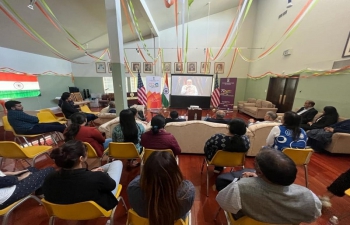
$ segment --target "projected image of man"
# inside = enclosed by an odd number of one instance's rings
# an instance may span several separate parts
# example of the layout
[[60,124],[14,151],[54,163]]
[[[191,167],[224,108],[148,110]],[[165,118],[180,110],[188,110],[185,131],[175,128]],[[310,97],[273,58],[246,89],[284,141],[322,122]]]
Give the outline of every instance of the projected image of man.
[[187,79],[186,84],[182,86],[181,93],[183,95],[198,95],[197,87],[196,86],[192,84],[192,80],[191,79]]

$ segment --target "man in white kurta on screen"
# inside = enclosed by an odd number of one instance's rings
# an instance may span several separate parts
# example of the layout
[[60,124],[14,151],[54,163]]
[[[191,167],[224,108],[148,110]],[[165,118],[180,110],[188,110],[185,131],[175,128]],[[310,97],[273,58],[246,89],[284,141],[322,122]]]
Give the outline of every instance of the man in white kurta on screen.
[[186,82],[186,84],[182,86],[181,93],[183,95],[198,95],[198,93],[197,89],[195,85],[192,85],[192,80],[190,79],[189,78]]

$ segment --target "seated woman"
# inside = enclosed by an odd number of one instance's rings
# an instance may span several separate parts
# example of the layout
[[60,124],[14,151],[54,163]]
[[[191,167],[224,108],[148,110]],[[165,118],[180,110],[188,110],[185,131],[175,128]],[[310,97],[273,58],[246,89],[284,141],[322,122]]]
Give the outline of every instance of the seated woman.
[[131,142],[135,144],[137,150],[138,150],[140,154],[142,150],[141,144],[140,146],[141,136],[145,131],[144,127],[140,124],[136,123],[134,115],[131,110],[127,109],[120,111],[119,118],[120,122],[114,129],[112,133],[112,141],[115,142]]
[[195,189],[193,185],[190,181],[184,179],[174,157],[167,152],[153,152],[145,163],[140,177],[139,175],[128,185],[127,192],[131,208],[140,216],[149,219],[149,224],[173,225],[176,220],[180,218],[185,219],[194,202],[195,193]]
[[90,171],[83,167],[83,165],[87,158],[87,151],[85,145],[80,141],[71,140],[67,142],[60,147],[55,149],[51,152],[50,157],[55,160],[56,165],[61,168],[60,170],[47,176],[43,185],[43,192],[46,200],[52,203],[61,204],[70,204],[88,201],[93,201],[106,210],[112,210],[118,203],[118,202],[115,196],[116,190],[120,180],[122,169],[122,162],[118,160],[97,168]]
[[314,122],[316,123],[309,122],[306,124],[301,124],[301,129],[302,127],[305,131],[315,129],[320,129],[331,125],[336,123],[338,121],[339,115],[335,107],[331,106],[325,106],[324,109],[323,114]]
[[[79,112],[80,111],[76,108],[70,103],[72,100],[69,92],[64,92],[61,97],[62,101],[61,108],[62,112],[68,120],[69,118],[70,120],[71,115],[77,112]],[[85,114],[87,118],[87,122],[93,121],[94,120],[98,118],[96,115],[87,113],[83,113]]]
[[151,130],[142,134],[141,139],[141,144],[144,148],[157,149],[171,149],[173,152],[175,156],[181,153],[181,150],[179,145],[177,141],[174,136],[170,133],[165,131],[164,127],[165,125],[165,118],[161,115],[157,115],[152,118],[151,123]]
[[[228,132],[225,134],[219,133],[214,135],[209,139],[207,141],[204,148],[204,152],[207,159],[210,161],[218,150],[222,150],[232,152],[247,152],[250,147],[250,143],[249,138],[245,135],[246,131],[246,126],[245,122],[241,119],[235,118],[228,123]],[[214,172],[219,173],[224,169],[221,167],[215,167]]]
[[104,150],[108,148],[109,144],[112,140],[111,138],[105,139],[105,137],[94,127],[90,127],[86,126],[87,122],[86,115],[83,113],[81,113],[77,112],[79,113],[74,113],[71,117],[71,122],[70,126],[66,129],[64,133],[65,139],[66,142],[72,140],[78,140],[84,142],[88,142],[95,150],[97,154],[100,158],[103,154]]
[[322,152],[326,146],[327,145],[331,143],[333,134],[336,133],[350,133],[350,120],[344,120],[344,121],[336,123],[330,126],[323,129],[316,129],[312,130],[307,133],[308,139],[307,144],[310,146],[316,151]]
[[[40,188],[42,185],[46,176],[55,171],[54,168],[50,167],[40,170],[33,167],[29,167],[28,169],[20,171],[12,172],[4,172],[0,171],[0,210],[3,209],[17,201],[29,195]],[[37,192],[36,194],[42,194]]]
[[282,118],[282,125],[276,126],[273,127],[268,136],[266,141],[266,145],[274,148],[281,151],[285,148],[305,148],[306,146],[307,137],[306,133],[300,126],[301,120],[301,116],[294,112],[290,111],[284,113],[284,115]]

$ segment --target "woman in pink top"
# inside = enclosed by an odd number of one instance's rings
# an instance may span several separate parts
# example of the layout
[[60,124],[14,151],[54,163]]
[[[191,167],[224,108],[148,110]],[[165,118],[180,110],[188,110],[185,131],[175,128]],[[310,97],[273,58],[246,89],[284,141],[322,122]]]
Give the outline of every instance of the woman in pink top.
[[155,149],[171,149],[173,152],[175,156],[181,153],[181,150],[175,137],[164,129],[165,123],[165,118],[161,115],[157,115],[151,119],[151,126],[152,126],[151,130],[142,134],[141,139],[141,144],[144,148]]

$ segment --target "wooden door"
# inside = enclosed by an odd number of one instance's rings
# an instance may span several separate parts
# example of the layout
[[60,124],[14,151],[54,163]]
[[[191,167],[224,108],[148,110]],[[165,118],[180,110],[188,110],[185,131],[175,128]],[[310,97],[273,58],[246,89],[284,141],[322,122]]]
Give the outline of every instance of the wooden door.
[[281,104],[283,96],[285,86],[286,82],[286,78],[284,78],[270,77],[270,78],[267,95],[266,100],[271,102],[278,108],[278,112],[281,107]]
[[291,77],[286,79],[286,82],[282,99],[281,103],[281,107],[280,112],[284,112],[292,110],[292,109],[294,102],[295,96],[297,89],[299,78],[299,76],[294,76],[296,77]]

